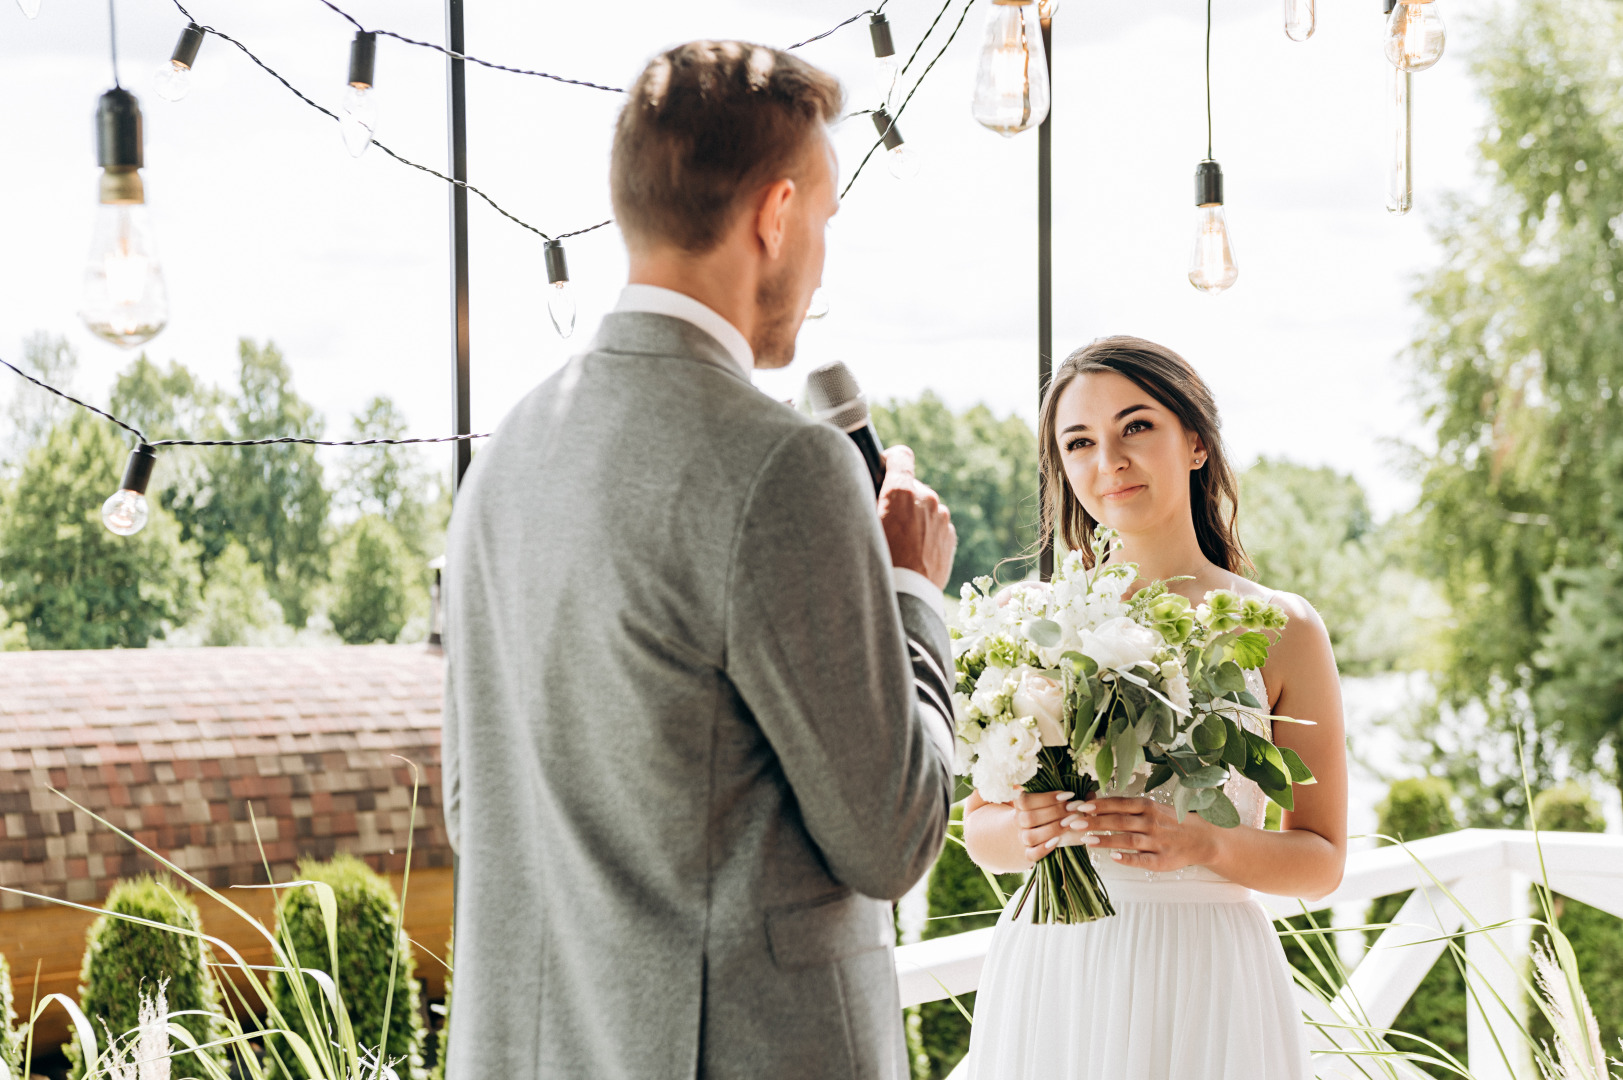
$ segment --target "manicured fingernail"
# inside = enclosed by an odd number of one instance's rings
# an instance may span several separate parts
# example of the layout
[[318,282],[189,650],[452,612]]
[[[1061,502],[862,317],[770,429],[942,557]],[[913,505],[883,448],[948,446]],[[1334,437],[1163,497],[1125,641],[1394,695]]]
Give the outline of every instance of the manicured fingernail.
[[1096,808],[1094,803],[1090,801],[1077,805],[1074,809],[1083,812],[1092,812]]
[[1077,816],[1072,827],[1078,829],[1088,829],[1090,826],[1090,821],[1087,817]]
[[1075,822],[1079,819],[1074,815],[1067,817],[1060,822],[1061,828],[1073,828]]
[[1112,860],[1120,861],[1123,857],[1122,853],[1116,852],[1112,854]]
[[1060,837],[1056,836],[1045,843],[1043,846],[1048,849],[1052,849],[1058,844]]
[[1066,809],[1074,812],[1082,809],[1085,804],[1078,802],[1074,802],[1067,805]]
[[1058,792],[1056,795],[1056,802],[1063,802],[1074,797],[1074,793],[1068,792]]
[[1098,845],[1101,841],[1101,837],[1095,834],[1088,834],[1083,839],[1083,843],[1087,845]]

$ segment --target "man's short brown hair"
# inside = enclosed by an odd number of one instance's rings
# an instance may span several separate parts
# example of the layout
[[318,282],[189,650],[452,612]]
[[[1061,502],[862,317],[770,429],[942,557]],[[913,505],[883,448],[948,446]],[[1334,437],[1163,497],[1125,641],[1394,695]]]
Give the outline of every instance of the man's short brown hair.
[[841,114],[843,91],[837,79],[784,51],[737,41],[694,41],[655,57],[632,87],[617,124],[611,160],[611,199],[621,231],[632,241],[671,245],[696,254],[713,248],[732,219],[739,198],[759,185],[788,175],[814,129]]

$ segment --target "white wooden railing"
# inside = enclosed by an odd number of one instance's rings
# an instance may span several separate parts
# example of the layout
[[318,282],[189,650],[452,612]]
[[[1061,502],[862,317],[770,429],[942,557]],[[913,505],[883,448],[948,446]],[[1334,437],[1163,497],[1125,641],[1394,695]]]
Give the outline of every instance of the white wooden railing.
[[[1553,891],[1623,918],[1623,837],[1595,834],[1547,833],[1516,831],[1468,829],[1407,844],[1350,854],[1342,884],[1331,896],[1312,903],[1314,910],[1414,890],[1390,925],[1352,968],[1347,984],[1329,1004],[1298,988],[1299,1001],[1311,1026],[1318,1077],[1378,1075],[1375,1069],[1346,1054],[1370,1045],[1355,1029],[1389,1027],[1448,944],[1445,935],[1489,927],[1464,936],[1470,994],[1467,1027],[1469,1065],[1476,1080],[1519,1080],[1538,1077],[1516,1026],[1526,1008],[1522,984],[1531,935],[1530,884],[1546,879]],[[903,1007],[975,991],[993,931],[989,928],[899,947],[895,955]],[[1302,913],[1301,901],[1258,894],[1257,899],[1278,918]]]

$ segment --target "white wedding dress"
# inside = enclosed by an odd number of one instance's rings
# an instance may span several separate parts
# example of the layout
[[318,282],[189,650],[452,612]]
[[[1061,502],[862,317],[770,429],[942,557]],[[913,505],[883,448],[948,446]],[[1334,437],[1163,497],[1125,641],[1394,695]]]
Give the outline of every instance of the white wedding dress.
[[[1161,873],[1130,869],[1095,851],[1095,862],[1118,914],[1081,925],[1032,925],[1030,904],[1017,920],[1012,899],[996,928],[976,997],[970,1045],[961,1074],[973,1080],[1308,1080],[1312,1075],[1302,1019],[1284,953],[1269,918],[1248,889],[1199,866]],[[1240,813],[1242,825],[1263,826],[1266,798],[1252,781],[1233,777],[1224,789]],[[1244,718],[1247,728],[1271,737],[1268,713],[1262,709]],[[1261,702],[1268,700],[1259,672],[1247,671],[1248,688]],[[1150,795],[1163,803],[1171,800],[1158,790]]]

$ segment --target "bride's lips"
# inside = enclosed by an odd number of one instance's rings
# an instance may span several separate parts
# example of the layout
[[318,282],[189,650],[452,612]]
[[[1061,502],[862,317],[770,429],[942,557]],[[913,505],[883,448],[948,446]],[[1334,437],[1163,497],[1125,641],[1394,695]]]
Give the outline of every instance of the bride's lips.
[[1144,489],[1145,485],[1131,485],[1103,493],[1101,497],[1109,501],[1122,501],[1132,497]]

